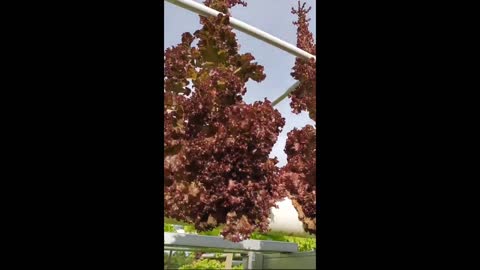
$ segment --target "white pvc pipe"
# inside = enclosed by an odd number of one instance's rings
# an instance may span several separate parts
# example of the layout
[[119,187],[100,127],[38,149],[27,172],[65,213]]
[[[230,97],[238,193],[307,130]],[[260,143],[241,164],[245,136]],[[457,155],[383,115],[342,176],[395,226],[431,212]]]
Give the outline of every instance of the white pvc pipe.
[[293,91],[299,86],[300,82],[298,81],[296,82],[283,93],[285,94],[283,94],[274,101],[272,102],[272,106],[276,106],[277,105],[282,101]]
[[[316,58],[315,56],[295,46],[276,37],[261,30],[241,21],[234,18],[230,16],[230,23],[233,28],[252,36],[298,57],[305,59]],[[164,0],[166,1],[183,8],[204,16],[217,16],[220,12],[192,0]]]

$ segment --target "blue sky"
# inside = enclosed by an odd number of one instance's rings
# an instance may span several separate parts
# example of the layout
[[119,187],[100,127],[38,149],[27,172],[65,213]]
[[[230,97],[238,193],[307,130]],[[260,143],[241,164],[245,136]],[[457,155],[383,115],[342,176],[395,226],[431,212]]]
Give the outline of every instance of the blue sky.
[[[294,56],[262,41],[253,38],[241,32],[234,30],[237,35],[241,53],[251,52],[257,62],[265,68],[266,79],[260,83],[249,81],[247,85],[247,92],[244,99],[248,104],[266,98],[273,101],[291,86],[295,81],[290,75],[295,60]],[[291,7],[297,7],[297,0],[247,0],[248,7],[237,6],[232,9],[232,16],[292,44],[296,45],[296,28],[292,23],[297,17],[290,13]],[[179,44],[182,32],[193,32],[201,28],[198,15],[190,11],[178,7],[165,1],[164,25],[164,49]],[[288,132],[294,128],[301,128],[308,124],[315,125],[305,112],[298,115],[291,113],[290,99],[285,99],[275,107],[282,115],[286,119],[286,123],[280,136],[271,153],[271,157],[276,156],[279,161],[278,167],[286,164],[286,154],[283,152]],[[316,36],[316,11],[315,0],[302,0],[312,7],[310,14],[310,29]],[[195,2],[204,2],[199,0]]]

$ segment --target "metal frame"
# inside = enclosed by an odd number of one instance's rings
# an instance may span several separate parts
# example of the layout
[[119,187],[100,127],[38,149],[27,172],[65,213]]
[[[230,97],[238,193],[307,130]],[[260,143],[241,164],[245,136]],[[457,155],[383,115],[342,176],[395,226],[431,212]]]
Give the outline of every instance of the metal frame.
[[248,269],[316,269],[316,252],[314,251],[312,252],[304,252],[284,254],[264,254],[256,253],[248,266]]
[[259,252],[267,252],[294,253],[298,252],[298,245],[294,243],[276,241],[262,240],[245,240],[237,243],[229,241],[217,236],[208,236],[189,234],[164,232],[164,244],[165,250],[181,248],[194,249],[213,249],[225,251],[233,251],[237,253],[247,253],[252,251]]
[[[255,269],[256,266],[262,264],[258,260],[262,259],[261,254],[275,253],[286,254],[298,254],[298,245],[294,243],[276,241],[262,240],[246,240],[236,243],[225,240],[221,237],[213,236],[206,236],[190,234],[164,232],[164,250],[170,250],[168,262],[169,264],[172,250],[180,250],[189,251],[197,250],[226,253],[231,252],[242,254],[244,269]],[[230,265],[232,263],[230,258]]]

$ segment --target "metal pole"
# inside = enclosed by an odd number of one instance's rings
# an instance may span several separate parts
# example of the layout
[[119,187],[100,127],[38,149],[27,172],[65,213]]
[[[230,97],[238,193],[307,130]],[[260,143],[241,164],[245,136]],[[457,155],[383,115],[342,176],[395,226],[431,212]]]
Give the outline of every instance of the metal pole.
[[254,265],[255,257],[256,254],[253,252],[248,252],[247,269],[254,269]]
[[227,270],[231,270],[232,268],[233,255],[235,254],[229,253],[227,255],[226,253],[225,268]]
[[169,256],[168,256],[166,269],[169,269],[171,257],[172,255],[172,250],[169,251]]
[[288,96],[289,94],[290,93],[296,89],[300,83],[301,82],[297,81],[289,88],[279,97],[274,101],[272,102],[272,106],[275,106]]
[[[234,18],[230,16],[230,23],[233,28],[252,36],[298,57],[305,59],[316,58],[315,56],[295,46],[276,37],[261,30],[241,21]],[[204,16],[217,16],[220,12],[192,0],[164,0],[166,1],[183,8]]]

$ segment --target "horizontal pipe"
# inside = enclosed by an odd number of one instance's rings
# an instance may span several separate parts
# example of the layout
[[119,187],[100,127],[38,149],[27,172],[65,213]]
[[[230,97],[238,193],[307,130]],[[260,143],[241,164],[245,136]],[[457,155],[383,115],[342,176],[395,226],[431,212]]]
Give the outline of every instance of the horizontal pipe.
[[255,240],[249,239],[236,242],[229,241],[217,236],[206,236],[190,234],[174,233],[164,232],[164,246],[200,248],[210,248],[227,251],[244,251],[267,252],[284,252],[293,253],[298,252],[298,244],[288,242],[265,240]]
[[[259,29],[232,17],[230,17],[230,23],[233,28],[263,41],[296,56],[305,59],[317,58],[315,56],[293,45],[278,38]],[[166,1],[183,8],[204,16],[217,16],[220,12],[192,0],[164,0]]]

